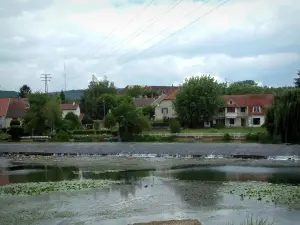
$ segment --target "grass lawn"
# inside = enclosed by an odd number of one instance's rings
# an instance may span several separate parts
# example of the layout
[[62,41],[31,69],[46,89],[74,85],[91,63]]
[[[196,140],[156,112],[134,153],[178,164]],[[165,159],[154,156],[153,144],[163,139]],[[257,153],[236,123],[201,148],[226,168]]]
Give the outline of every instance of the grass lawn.
[[[219,129],[211,128],[193,129],[184,129],[180,132],[183,133],[249,133],[264,132],[265,130],[265,128],[260,127],[256,128],[244,127],[237,127],[235,128],[223,128]],[[167,130],[154,130],[150,131],[144,132],[145,134],[150,133],[168,133],[171,131]]]

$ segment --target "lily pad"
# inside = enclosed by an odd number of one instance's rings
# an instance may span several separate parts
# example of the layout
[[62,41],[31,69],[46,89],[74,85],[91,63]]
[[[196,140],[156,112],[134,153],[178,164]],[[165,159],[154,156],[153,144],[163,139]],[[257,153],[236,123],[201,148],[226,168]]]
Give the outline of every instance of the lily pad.
[[71,180],[71,181],[49,182],[44,182],[24,183],[12,184],[0,187],[0,195],[39,195],[46,194],[52,192],[56,192],[75,191],[84,189],[99,188],[107,186],[112,184],[121,183],[117,181],[103,180]]

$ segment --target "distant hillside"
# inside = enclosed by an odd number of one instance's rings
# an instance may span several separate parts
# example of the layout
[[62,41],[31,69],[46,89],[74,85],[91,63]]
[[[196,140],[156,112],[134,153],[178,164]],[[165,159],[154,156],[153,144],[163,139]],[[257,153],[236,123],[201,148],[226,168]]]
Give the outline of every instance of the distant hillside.
[[[79,100],[83,94],[83,91],[85,90],[69,90],[64,92],[66,97],[66,99],[71,100]],[[0,91],[0,98],[6,98],[13,97],[17,97],[18,93],[19,92],[13,91]],[[59,94],[60,92],[60,91],[58,92],[54,92],[48,93],[51,95]],[[123,88],[117,88],[117,92],[119,93]]]
[[19,92],[13,91],[1,91],[0,89],[0,98],[4,98],[17,97],[18,93]]

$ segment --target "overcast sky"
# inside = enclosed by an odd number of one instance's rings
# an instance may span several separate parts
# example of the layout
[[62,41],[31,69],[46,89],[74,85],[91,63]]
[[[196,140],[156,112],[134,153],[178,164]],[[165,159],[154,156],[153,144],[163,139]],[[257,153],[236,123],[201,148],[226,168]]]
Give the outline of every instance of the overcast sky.
[[[79,89],[86,88],[93,74],[100,78],[106,75],[108,79],[114,81],[117,87],[135,84],[144,85],[169,85],[182,83],[185,77],[203,74],[211,74],[219,80],[233,81],[251,79],[258,81],[265,85],[291,85],[300,67],[300,0],[231,0],[219,7],[225,0],[124,0],[0,0],[0,88],[6,90],[18,90],[21,85],[28,84],[34,90],[43,90],[43,85],[40,80],[40,73],[50,73],[52,77],[49,87],[49,92],[64,89],[64,61],[66,66],[67,82],[67,89]],[[198,18],[202,18],[185,29],[181,29]]]

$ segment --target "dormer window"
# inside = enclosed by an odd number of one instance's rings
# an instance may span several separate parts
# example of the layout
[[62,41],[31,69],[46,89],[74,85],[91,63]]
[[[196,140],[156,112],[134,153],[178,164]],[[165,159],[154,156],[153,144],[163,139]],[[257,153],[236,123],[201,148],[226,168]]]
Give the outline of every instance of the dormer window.
[[260,112],[260,106],[253,106],[253,112]]
[[232,104],[233,104],[233,101],[231,99],[229,103]]

